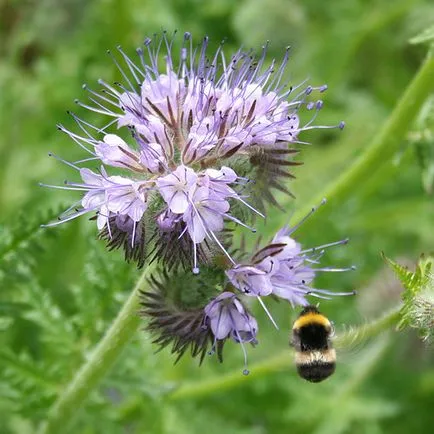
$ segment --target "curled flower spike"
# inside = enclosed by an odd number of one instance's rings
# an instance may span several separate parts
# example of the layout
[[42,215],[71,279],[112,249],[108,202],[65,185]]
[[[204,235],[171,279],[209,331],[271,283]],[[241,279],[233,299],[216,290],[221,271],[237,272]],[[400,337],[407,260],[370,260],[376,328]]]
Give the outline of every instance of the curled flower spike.
[[[149,282],[152,290],[141,293],[140,300],[142,308],[140,313],[149,320],[146,327],[155,337],[154,342],[162,348],[172,345],[172,353],[178,354],[175,364],[188,349],[193,357],[199,357],[200,364],[206,355],[216,353],[219,361],[223,361],[223,347],[228,338],[240,344],[244,355],[244,374],[248,375],[247,362],[247,355],[244,344],[249,342],[253,345],[257,344],[256,335],[259,328],[254,317],[249,313],[240,300],[231,292],[226,291],[219,294],[217,288],[221,285],[224,274],[208,268],[202,274],[191,279],[186,272],[176,272],[170,275],[164,271],[157,276],[152,276]],[[215,294],[211,302],[206,303],[204,299],[209,299],[211,294]],[[190,279],[190,288],[185,287],[186,278]]]
[[348,243],[348,239],[342,240],[313,248],[305,249],[294,239],[290,235],[311,215],[316,211],[314,207],[311,212],[295,227],[287,226],[278,231],[269,244],[254,254],[251,259],[251,263],[246,265],[237,265],[226,271],[226,275],[234,286],[246,295],[259,297],[271,294],[289,301],[293,307],[297,305],[305,306],[309,304],[307,296],[312,296],[327,299],[336,295],[354,295],[354,292],[335,292],[324,289],[315,288],[310,285],[318,272],[335,272],[346,271],[356,269],[353,267],[345,268],[319,267],[318,265],[327,248]]
[[[67,182],[62,186],[49,187],[81,191],[83,198],[60,216],[58,221],[46,226],[56,225],[87,213],[95,213],[100,237],[106,239],[110,248],[123,247],[127,259],[134,259],[141,267],[149,256],[184,266],[184,253],[170,257],[160,246],[170,238],[174,252],[183,251],[190,256],[189,264],[197,274],[205,252],[216,247],[222,250],[230,262],[235,265],[221,234],[229,222],[241,225],[253,231],[251,223],[255,214],[263,217],[266,202],[278,205],[272,193],[275,189],[291,194],[284,183],[293,176],[287,169],[300,163],[293,160],[302,133],[313,128],[330,128],[312,125],[323,105],[321,100],[314,100],[314,94],[325,92],[326,86],[314,87],[304,84],[294,87],[283,80],[289,57],[288,49],[280,62],[266,63],[267,45],[257,57],[251,52],[238,51],[229,58],[225,56],[222,44],[211,54],[207,36],[196,48],[189,33],[183,34],[177,54],[176,41],[165,34],[153,40],[147,38],[134,61],[118,46],[116,55],[109,53],[122,75],[123,83],[110,84],[99,79],[100,90],[96,91],[85,85],[84,89],[88,94],[90,103],[76,102],[80,106],[109,118],[108,124],[100,129],[70,112],[79,132],[73,132],[59,124],[59,128],[88,154],[88,158],[72,163],[61,160],[79,173],[82,182]],[[312,118],[303,125],[298,114],[301,108],[313,111]],[[102,165],[98,171],[83,167],[85,163],[92,160]],[[165,67],[160,70],[160,58],[165,60]],[[115,128],[128,134],[116,134]]]
[[[143,292],[141,295],[142,315],[151,318],[145,328],[150,332],[156,336],[153,343],[159,345],[160,350],[172,344],[171,352],[177,354],[176,364],[188,349],[193,357],[199,357],[199,364],[201,364],[208,350],[209,344],[214,339],[211,331],[208,326],[204,326],[204,313],[202,309],[182,311],[173,308],[161,292]],[[222,361],[222,354],[223,344],[216,347],[219,360]]]
[[125,257],[127,261],[131,260],[136,261],[139,267],[144,266],[146,242],[146,229],[142,222],[136,223],[129,217],[125,215],[111,215],[108,220],[107,225],[100,231],[99,236],[102,239],[106,240],[108,249],[111,250],[118,248],[123,248],[125,253]]

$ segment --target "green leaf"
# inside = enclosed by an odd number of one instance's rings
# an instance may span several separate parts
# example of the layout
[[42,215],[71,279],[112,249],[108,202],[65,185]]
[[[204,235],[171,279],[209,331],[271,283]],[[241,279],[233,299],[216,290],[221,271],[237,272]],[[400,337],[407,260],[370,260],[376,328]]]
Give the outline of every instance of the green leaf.
[[409,292],[413,294],[418,292],[425,281],[426,281],[427,277],[426,273],[430,271],[433,259],[431,258],[426,259],[422,256],[420,261],[417,266],[415,272],[409,271],[407,267],[401,265],[387,257],[386,257],[383,252],[382,257],[387,261],[394,271],[406,290],[403,296],[404,298],[409,296]]

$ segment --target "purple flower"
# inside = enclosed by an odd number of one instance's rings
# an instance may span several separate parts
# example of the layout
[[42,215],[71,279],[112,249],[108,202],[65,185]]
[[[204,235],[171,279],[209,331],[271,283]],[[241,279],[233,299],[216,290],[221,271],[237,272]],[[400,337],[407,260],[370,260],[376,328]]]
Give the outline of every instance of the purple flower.
[[101,167],[101,174],[96,173],[89,169],[85,168],[79,170],[83,183],[68,183],[66,188],[85,192],[79,206],[76,204],[60,216],[58,221],[50,225],[60,224],[88,212],[97,212],[97,226],[101,232],[108,224],[108,230],[111,234],[111,229],[109,223],[111,217],[123,216],[125,220],[129,219],[133,222],[132,239],[132,245],[135,245],[135,231],[137,224],[141,219],[148,206],[147,200],[148,196],[148,192],[151,186],[147,181],[134,181],[131,179],[119,176],[108,176],[104,168],[105,167]]
[[[169,40],[165,33],[160,40],[145,39],[143,48],[137,50],[137,62],[132,59],[118,46],[118,52],[123,61],[114,60],[126,83],[111,85],[100,79],[101,90],[95,91],[84,85],[90,96],[91,104],[77,103],[83,107],[112,119],[104,128],[98,128],[70,113],[82,133],[78,134],[58,126],[90,156],[75,163],[64,162],[86,176],[83,182],[51,187],[83,191],[85,195],[77,212],[67,211],[59,221],[65,221],[88,212],[96,212],[99,231],[105,228],[111,217],[127,217],[138,224],[163,229],[161,217],[168,210],[176,216],[170,225],[165,222],[163,232],[180,229],[171,239],[190,238],[193,254],[192,261],[196,270],[198,243],[217,244],[232,261],[220,235],[227,220],[249,228],[249,213],[239,212],[239,203],[257,215],[265,215],[249,204],[251,198],[262,211],[264,202],[276,203],[271,189],[287,191],[283,181],[292,177],[287,168],[300,163],[292,161],[301,132],[314,128],[330,128],[325,126],[312,126],[323,103],[311,101],[314,91],[322,93],[327,87],[289,86],[282,80],[288,61],[288,50],[280,63],[266,62],[267,46],[258,56],[238,50],[230,59],[225,56],[221,45],[214,54],[208,53],[208,38],[204,38],[199,48],[194,48],[190,33],[185,33],[177,56],[173,56],[177,41]],[[122,169],[122,173],[107,174],[102,167],[100,176],[81,166],[89,160],[98,160],[111,170]],[[300,122],[298,112],[302,107],[308,110],[315,108],[313,117],[305,124]],[[111,132],[113,125],[130,133],[129,140]],[[159,68],[160,58],[163,54],[166,64],[163,72]]]
[[224,226],[224,214],[229,210],[230,206],[223,196],[219,196],[211,191],[210,187],[201,186],[197,186],[191,195],[189,207],[183,217],[185,224],[186,222],[187,230],[194,244],[197,244],[203,241],[208,236],[212,237],[215,232],[220,232]]
[[213,190],[215,194],[220,195],[227,197],[231,196],[235,198],[240,198],[231,187],[228,186],[231,184],[235,184],[238,178],[238,177],[234,170],[228,167],[223,166],[220,170],[212,169],[206,169],[204,173],[205,173],[207,182],[209,188]]
[[[137,84],[141,86],[140,95],[135,88],[120,93],[112,87],[102,82],[107,92],[113,99],[113,105],[118,105],[120,111],[106,110],[107,114],[118,118],[118,126],[130,125],[139,132],[150,127],[150,119],[158,118],[170,130],[175,131],[180,128],[186,132],[182,137],[175,136],[173,142],[178,138],[178,143],[172,143],[174,148],[179,147],[183,151],[184,163],[192,163],[208,157],[210,153],[223,156],[235,149],[246,149],[253,144],[271,147],[278,142],[296,142],[298,133],[304,129],[300,127],[297,113],[298,105],[303,102],[303,91],[290,103],[285,100],[292,93],[292,89],[282,90],[280,79],[275,81],[272,85],[268,84],[275,65],[262,69],[266,50],[262,54],[258,67],[252,57],[240,51],[235,54],[230,62],[222,61],[216,56],[214,66],[209,65],[207,60],[203,55],[208,47],[208,39],[204,38],[200,58],[196,57],[194,49],[181,48],[181,64],[174,73],[171,49],[168,50],[167,64],[169,72],[161,74],[156,67],[158,60],[150,50],[153,41],[145,41],[150,68],[142,71],[135,68]],[[138,50],[141,62],[145,64],[145,52]],[[286,66],[288,56],[286,55],[280,67],[281,72]],[[185,43],[190,42],[190,34],[185,35]],[[101,107],[96,108],[100,114]]]
[[229,336],[238,342],[256,342],[256,335],[258,328],[256,320],[247,312],[242,304],[236,296],[230,292],[223,292],[205,307],[205,313],[207,318],[209,318],[211,328],[216,339],[224,339]]
[[216,341],[225,339],[230,337],[236,342],[241,344],[245,359],[245,365],[244,374],[248,374],[247,365],[247,355],[243,344],[248,343],[257,344],[256,338],[258,326],[255,318],[248,313],[238,298],[232,292],[223,292],[208,304],[205,308],[205,318],[209,320],[211,329]]
[[300,225],[304,220],[314,212],[316,208],[313,208],[310,214],[304,218],[300,224],[292,228],[287,226],[278,231],[270,243],[254,254],[250,265],[237,265],[226,271],[229,280],[236,288],[248,295],[259,296],[272,294],[289,301],[292,306],[309,304],[306,298],[309,295],[326,299],[334,295],[353,295],[355,292],[343,293],[335,292],[323,289],[318,289],[311,286],[313,280],[318,272],[325,271],[334,272],[351,270],[355,267],[345,268],[317,267],[327,248],[348,243],[347,239],[309,249],[302,249],[301,245],[290,236]]
[[189,205],[189,198],[192,188],[195,187],[198,177],[194,171],[194,170],[184,166],[179,166],[178,168],[168,175],[164,177],[160,177],[156,182],[156,184],[162,197],[168,205],[169,209],[176,214],[183,214],[187,209]]
[[180,221],[181,217],[168,209],[167,209],[161,213],[157,218],[156,221],[159,228],[162,232],[169,232],[169,233],[173,231],[176,224]]
[[133,180],[119,176],[108,176],[102,167],[100,176],[89,169],[81,169],[80,173],[84,183],[82,184],[69,184],[75,187],[88,191],[84,196],[81,202],[82,208],[78,213],[98,210],[98,216],[104,218],[109,216],[102,211],[130,217],[133,221],[138,222],[147,208],[147,190],[149,187],[146,181],[142,182],[134,182]]
[[264,270],[251,265],[238,265],[225,272],[226,274],[232,284],[239,290],[247,295],[258,296],[266,296],[272,293],[273,289],[271,282],[270,272]]
[[114,134],[108,134],[104,136],[103,142],[100,142],[95,145],[95,154],[101,159],[102,163],[115,167],[127,168],[139,172],[143,171],[144,169],[140,162],[140,154],[130,148],[126,142],[118,136]]

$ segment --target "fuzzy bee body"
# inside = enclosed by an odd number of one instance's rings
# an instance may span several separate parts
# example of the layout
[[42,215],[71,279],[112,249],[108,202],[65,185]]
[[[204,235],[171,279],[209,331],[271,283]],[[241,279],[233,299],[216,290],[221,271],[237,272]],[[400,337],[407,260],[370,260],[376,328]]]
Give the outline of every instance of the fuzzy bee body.
[[311,382],[319,382],[324,380],[334,373],[336,365],[336,353],[332,345],[331,338],[333,330],[331,322],[323,315],[318,310],[315,306],[310,305],[305,307],[293,325],[291,343],[295,349],[295,362],[298,373],[301,377]]

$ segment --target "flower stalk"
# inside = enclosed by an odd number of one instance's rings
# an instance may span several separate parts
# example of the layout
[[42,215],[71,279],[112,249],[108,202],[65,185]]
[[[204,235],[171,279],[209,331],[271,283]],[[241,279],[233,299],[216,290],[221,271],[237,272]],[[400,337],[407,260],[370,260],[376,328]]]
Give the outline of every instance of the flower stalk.
[[[221,392],[245,383],[248,379],[255,380],[258,378],[280,370],[286,369],[293,364],[293,352],[288,348],[275,355],[250,366],[251,372],[255,374],[248,377],[239,376],[239,370],[205,381],[186,383],[168,394],[168,400],[181,400],[187,398],[195,398],[213,394],[215,392]],[[400,317],[399,313],[401,306],[398,306],[387,314],[369,323],[361,325],[339,335],[335,338],[334,343],[337,348],[354,347],[382,334],[398,324]]]
[[154,266],[148,266],[140,275],[131,293],[111,326],[98,344],[89,358],[84,363],[70,382],[60,394],[48,413],[47,420],[41,427],[39,434],[57,433],[61,432],[70,425],[88,396],[99,384],[104,376],[114,364],[126,345],[134,335],[140,322],[140,318],[138,314],[139,306],[138,291],[142,289],[153,270]]

